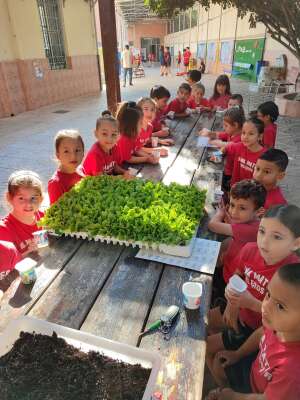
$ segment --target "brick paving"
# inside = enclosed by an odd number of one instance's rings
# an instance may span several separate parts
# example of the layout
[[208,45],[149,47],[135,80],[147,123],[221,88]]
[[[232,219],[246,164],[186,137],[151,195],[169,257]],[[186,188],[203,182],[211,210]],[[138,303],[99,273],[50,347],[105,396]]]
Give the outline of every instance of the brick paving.
[[[17,169],[30,169],[39,173],[46,187],[47,181],[56,168],[53,151],[53,138],[58,129],[71,128],[79,129],[85,141],[86,149],[90,147],[94,140],[93,133],[96,119],[100,112],[106,108],[106,97],[104,91],[98,96],[90,96],[82,97],[45,107],[18,115],[12,118],[0,119],[0,189],[1,197],[5,193],[8,176]],[[300,119],[281,118],[278,121],[279,129],[277,146],[287,152],[290,158],[290,163],[286,177],[282,184],[283,189],[289,202],[300,205]],[[174,96],[177,88],[184,78],[173,75],[169,77],[160,77],[158,67],[150,68],[145,67],[146,78],[134,79],[134,86],[122,88],[122,100],[136,100],[140,97],[149,95],[150,88],[156,84],[164,84]],[[248,105],[248,83],[235,79],[231,79],[233,93],[241,93],[244,97],[245,104]],[[202,81],[206,88],[207,98],[211,95],[216,76],[211,75],[204,75]],[[6,203],[3,197],[0,207],[0,217],[7,213]],[[54,111],[64,110],[69,112],[60,114]]]

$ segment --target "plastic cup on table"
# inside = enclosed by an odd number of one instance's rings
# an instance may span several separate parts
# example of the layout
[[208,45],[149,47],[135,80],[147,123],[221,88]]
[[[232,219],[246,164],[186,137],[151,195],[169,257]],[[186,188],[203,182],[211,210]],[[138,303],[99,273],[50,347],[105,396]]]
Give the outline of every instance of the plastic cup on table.
[[158,150],[154,150],[153,153],[152,152],[154,158],[156,159],[160,159],[160,149],[156,149]]
[[196,107],[195,110],[195,112],[199,114],[201,111],[201,107]]
[[33,236],[37,244],[38,248],[41,248],[46,247],[49,245],[48,234],[47,230],[40,230],[33,232]]
[[241,294],[247,290],[247,285],[246,283],[239,275],[235,274],[229,279],[229,281],[227,285],[228,288],[238,294]]
[[183,303],[186,308],[189,309],[193,310],[198,309],[201,303],[202,289],[203,291],[202,283],[198,282],[188,281],[190,282],[185,282],[182,287],[183,299]]
[[37,278],[36,272],[35,268],[37,264],[37,262],[30,258],[25,258],[16,264],[15,268],[19,273],[21,280],[24,284],[30,284],[34,282]]
[[221,201],[224,194],[224,192],[220,189],[216,189],[214,193],[214,201],[218,203]]
[[152,147],[157,147],[158,145],[158,137],[152,137],[151,139],[151,143]]

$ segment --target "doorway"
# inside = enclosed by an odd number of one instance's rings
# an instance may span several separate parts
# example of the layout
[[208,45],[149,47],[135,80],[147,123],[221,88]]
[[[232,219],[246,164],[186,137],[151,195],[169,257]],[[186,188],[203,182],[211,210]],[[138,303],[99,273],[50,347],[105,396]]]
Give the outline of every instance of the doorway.
[[160,38],[141,38],[141,49],[146,49],[146,58],[147,60],[150,53],[154,54],[155,58],[154,61],[158,61],[159,59],[159,58]]

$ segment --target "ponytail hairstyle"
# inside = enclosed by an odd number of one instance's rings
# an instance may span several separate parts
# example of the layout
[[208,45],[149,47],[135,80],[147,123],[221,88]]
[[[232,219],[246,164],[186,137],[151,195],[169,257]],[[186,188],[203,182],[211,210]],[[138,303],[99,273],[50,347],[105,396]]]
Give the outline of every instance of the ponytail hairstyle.
[[262,218],[275,218],[279,220],[283,225],[291,231],[295,238],[300,238],[300,208],[294,205],[277,205],[268,209]]
[[138,124],[143,115],[141,108],[137,106],[136,102],[129,101],[131,102],[124,102],[120,103],[117,110],[116,117],[119,123],[120,133],[130,138],[134,138],[139,134],[138,129]]
[[244,112],[243,107],[239,106],[235,106],[235,107],[230,108],[225,112],[223,120],[233,126],[236,122],[237,123],[239,128],[243,128],[242,127],[245,121],[245,116]]
[[116,129],[120,130],[119,129],[119,125],[118,120],[114,117],[112,115],[107,109],[106,111],[102,112],[100,117],[96,120],[96,130],[98,130],[101,126],[103,122],[108,122],[112,124],[113,125],[115,125]]
[[218,92],[217,91],[217,85],[221,85],[226,86],[225,95],[231,95],[230,85],[230,81],[227,75],[223,74],[218,77],[215,82],[213,94],[212,98],[215,100],[219,98],[220,96]]

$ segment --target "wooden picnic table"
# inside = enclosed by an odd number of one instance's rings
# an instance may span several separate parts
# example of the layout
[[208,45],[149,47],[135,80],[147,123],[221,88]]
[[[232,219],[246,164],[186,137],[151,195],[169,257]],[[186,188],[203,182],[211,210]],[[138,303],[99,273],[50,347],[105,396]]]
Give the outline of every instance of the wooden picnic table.
[[[13,276],[11,285],[5,294],[0,311],[0,332],[4,329],[10,320],[24,314],[77,329],[159,353],[164,361],[157,381],[156,390],[162,394],[164,400],[201,399],[205,360],[207,317],[210,305],[212,277],[185,269],[135,258],[136,249],[123,246],[69,238],[51,238],[49,247],[40,251],[37,270],[38,279],[33,285],[27,286],[22,284],[19,277]],[[140,170],[141,177],[167,183],[173,181],[188,185],[207,174],[212,182],[218,181],[219,177],[214,168],[207,165],[205,161],[206,149],[198,146],[196,132],[202,127],[211,128],[215,119],[213,115],[206,113],[199,115],[194,115],[182,121],[172,121],[171,125],[175,146],[169,148],[169,156],[161,159],[160,165],[154,166],[146,165]],[[160,331],[141,338],[138,334],[149,324],[158,319],[171,304],[180,305],[181,312],[171,332],[170,340],[166,341]],[[183,283],[191,279],[202,281],[204,291],[200,311],[186,311],[182,304],[181,288]],[[199,230],[201,236],[207,237],[205,218]]]

